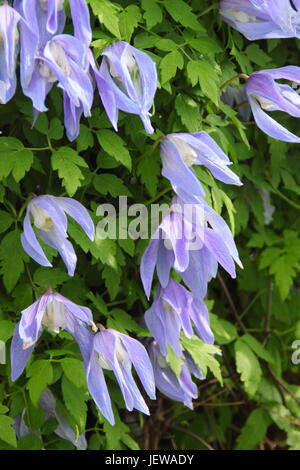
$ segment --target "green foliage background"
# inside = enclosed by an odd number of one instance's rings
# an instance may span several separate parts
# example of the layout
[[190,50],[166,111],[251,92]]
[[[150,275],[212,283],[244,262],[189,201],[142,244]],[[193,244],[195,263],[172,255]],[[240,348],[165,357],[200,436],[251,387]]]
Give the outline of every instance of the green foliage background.
[[[23,252],[19,240],[26,203],[31,194],[69,195],[80,201],[87,207],[97,224],[96,209],[100,203],[117,201],[117,195],[128,195],[128,203],[170,202],[172,194],[168,181],[162,178],[158,143],[161,136],[171,132],[191,132],[206,130],[218,142],[234,162],[232,169],[243,179],[243,187],[232,187],[217,183],[204,168],[196,172],[206,189],[207,201],[230,222],[244,267],[233,281],[221,270],[218,278],[210,284],[208,298],[213,330],[223,354],[212,364],[208,364],[207,380],[198,383],[199,395],[194,412],[158,394],[158,401],[150,403],[151,417],[126,411],[115,380],[109,372],[106,376],[113,401],[117,424],[113,428],[98,413],[88,395],[78,347],[65,331],[56,336],[45,331],[23,376],[14,384],[9,380],[10,365],[0,365],[0,449],[72,449],[73,445],[53,434],[58,422],[53,418],[47,421],[37,404],[41,393],[48,385],[59,404],[60,413],[65,416],[77,435],[86,430],[89,449],[300,449],[300,365],[292,363],[292,343],[300,337],[300,287],[299,278],[300,256],[300,162],[299,147],[276,141],[263,134],[253,122],[241,122],[237,109],[226,106],[220,99],[220,86],[236,74],[299,63],[299,40],[293,39],[259,41],[251,43],[221,21],[218,15],[218,3],[206,0],[90,0],[93,29],[93,50],[96,57],[113,41],[122,39],[147,52],[157,64],[159,81],[152,121],[156,130],[153,136],[146,135],[137,116],[121,114],[118,135],[114,132],[97,97],[91,119],[82,120],[80,137],[71,145],[64,135],[61,91],[55,87],[48,98],[49,113],[40,115],[35,127],[31,130],[32,106],[19,90],[9,104],[0,106],[0,241],[0,339],[6,343],[7,357],[13,331],[22,311],[49,285],[77,303],[91,307],[96,321],[139,338],[148,334],[139,322],[148,305],[139,280],[139,262],[148,240],[101,240],[91,243],[77,225],[70,220],[69,233],[76,246],[78,265],[74,278],[69,278],[59,257],[49,248],[44,249],[55,267],[51,269],[40,267]],[[31,434],[17,442],[12,424],[23,409]],[[269,191],[272,204],[275,208],[272,221],[267,225],[261,189]],[[209,354],[188,340],[186,346],[202,366]],[[277,114],[288,128],[297,133],[298,121],[285,115]],[[178,365],[170,354],[170,361],[175,370]],[[36,430],[41,430],[41,437],[37,437]]]

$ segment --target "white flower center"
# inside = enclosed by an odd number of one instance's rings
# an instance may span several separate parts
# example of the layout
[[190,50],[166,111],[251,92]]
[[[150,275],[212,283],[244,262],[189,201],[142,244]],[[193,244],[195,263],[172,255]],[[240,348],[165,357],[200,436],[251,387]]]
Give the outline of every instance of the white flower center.
[[42,320],[42,325],[46,327],[51,331],[57,333],[62,329],[66,328],[66,321],[64,304],[54,299],[47,307]]
[[274,107],[274,103],[272,101],[260,96],[254,94],[255,99],[260,103],[262,109],[269,110],[270,110]]
[[48,48],[53,60],[63,71],[66,75],[70,75],[71,71],[71,69],[68,58],[62,46],[56,42],[54,41],[53,41],[48,43]]
[[[121,365],[126,366],[130,360],[129,356],[127,352],[122,344],[120,339],[118,338],[117,337],[115,349],[116,357],[118,361]],[[98,361],[100,365],[103,369],[109,370],[113,370],[109,362],[103,354],[98,353]]]
[[171,137],[170,139],[176,146],[182,158],[186,164],[186,165],[190,167],[191,166],[196,162],[197,158],[197,154],[193,148],[181,139],[177,137]]
[[[41,8],[46,11],[48,10],[48,4],[49,0],[39,0]],[[63,8],[64,0],[60,0],[58,4],[58,8],[57,6],[58,11],[61,11]],[[54,0],[50,0],[52,1]]]
[[[128,70],[130,76],[134,87],[137,94],[141,100],[142,94],[142,85],[139,68],[133,55],[129,47],[126,47],[122,55],[121,60],[122,67]],[[111,75],[115,82],[119,87],[120,89],[126,93],[126,90],[123,83],[121,78],[114,64],[109,61],[109,70]]]
[[50,231],[53,227],[54,223],[50,216],[48,215],[46,211],[36,204],[33,204],[30,209],[32,216],[33,214],[34,221],[34,225],[39,229],[46,231]]
[[244,23],[253,22],[257,21],[257,17],[240,10],[239,10],[234,9],[230,11],[231,15],[239,22]]
[[51,70],[45,62],[41,61],[39,63],[39,72],[42,77],[46,79],[47,79],[48,82],[53,83],[57,81],[57,79]]

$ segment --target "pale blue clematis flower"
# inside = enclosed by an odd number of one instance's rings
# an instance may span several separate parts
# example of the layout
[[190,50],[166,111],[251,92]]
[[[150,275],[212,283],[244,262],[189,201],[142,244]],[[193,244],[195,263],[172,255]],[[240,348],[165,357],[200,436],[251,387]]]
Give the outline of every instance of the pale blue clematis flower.
[[193,296],[192,293],[174,280],[170,279],[168,285],[164,288],[159,285],[155,299],[151,307],[145,312],[145,322],[152,335],[158,343],[162,354],[165,356],[168,354],[168,345],[170,345],[175,353],[179,358],[182,354],[182,348],[180,344],[180,334],[182,330],[189,339],[194,335],[193,325],[197,333],[203,341],[209,344],[213,344],[214,337],[209,324],[209,316],[207,308],[203,300]]
[[236,277],[235,262],[242,267],[231,231],[223,218],[219,215],[203,201],[202,204],[186,204],[177,196],[172,202],[170,213],[165,216],[153,236],[141,260],[140,274],[146,295],[149,299],[155,267],[161,286],[166,287],[169,281],[171,267],[181,274],[186,285],[192,289],[194,295],[203,299],[206,293],[208,282],[216,276],[218,263],[234,278]]
[[20,14],[6,3],[0,7],[0,102],[3,104],[7,103],[14,95],[16,88],[16,63],[19,50],[19,35],[18,26],[21,19]]
[[97,332],[97,329],[93,322],[91,310],[86,307],[80,306],[57,293],[49,292],[42,296],[30,306],[22,311],[21,320],[16,326],[11,346],[11,376],[13,381],[17,380],[22,373],[31,354],[45,327],[50,331],[57,333],[61,330],[66,330],[70,332],[79,345],[85,366],[87,365],[90,355],[90,348],[93,336],[88,326]]
[[[63,439],[67,440],[75,446],[77,450],[87,450],[87,442],[84,433],[76,437],[73,430],[67,421],[65,417],[61,415],[57,408],[55,399],[53,395],[49,389],[46,389],[41,395],[39,402],[40,408],[44,411],[46,421],[50,418],[54,418],[58,421],[58,425],[54,431],[55,434]],[[24,411],[16,417],[15,421],[14,428],[16,432],[17,439],[20,439],[27,435],[31,434],[31,432],[27,426],[25,422],[24,417],[26,410],[22,410]],[[40,431],[33,432],[39,437],[41,437]]]
[[73,246],[67,239],[67,219],[66,214],[72,217],[82,228],[90,239],[93,241],[95,231],[93,222],[87,210],[77,201],[71,198],[63,197],[56,197],[48,195],[44,195],[33,198],[28,204],[23,226],[25,230],[21,236],[22,246],[31,258],[43,266],[52,266],[39,243],[32,227],[30,217],[33,217],[33,223],[41,240],[59,252],[66,266],[70,276],[74,275],[77,259]]
[[131,370],[133,365],[136,370],[142,384],[150,398],[155,399],[155,387],[152,366],[145,348],[140,342],[132,338],[113,329],[102,329],[94,337],[90,361],[87,368],[87,382],[90,393],[100,411],[111,424],[114,425],[114,417],[110,398],[103,373],[103,369],[112,370],[119,384],[127,409],[131,412],[134,408],[146,414],[150,414],[148,408],[133,378]]
[[244,86],[236,87],[227,86],[226,91],[222,94],[221,98],[223,102],[231,107],[234,107],[243,120],[247,122],[250,121],[251,113],[251,109],[247,97]]
[[242,184],[238,176],[227,167],[232,164],[228,157],[212,138],[205,132],[199,133],[176,133],[167,135],[162,141],[160,145],[161,151],[161,156],[163,164],[162,175],[170,180],[174,190],[181,199],[188,203],[201,203],[205,196],[205,192],[200,182],[192,169],[192,165],[202,165],[206,167],[210,170],[214,177],[225,183],[238,185]]
[[220,4],[220,15],[226,22],[243,34],[246,38],[250,40],[278,38],[300,37],[300,4],[298,0],[222,0]]
[[149,347],[149,354],[153,367],[155,382],[156,386],[161,393],[175,401],[181,402],[190,409],[193,409],[193,404],[192,400],[197,398],[198,394],[198,390],[196,385],[192,379],[192,375],[201,380],[205,378],[201,371],[187,352],[184,352],[184,360],[181,371],[178,377],[177,377],[168,364],[161,352],[157,342],[153,341]]
[[[260,129],[268,135],[276,139],[288,142],[300,143],[300,138],[292,133],[268,115],[265,111],[283,111],[294,117],[300,118],[300,97],[298,88],[300,85],[300,67],[294,66],[287,66],[282,68],[272,69],[268,69],[253,73],[247,80],[245,89],[256,123]],[[292,83],[292,85],[277,83],[276,79],[284,79]]]
[[110,120],[117,131],[118,111],[120,110],[139,115],[143,123],[147,133],[153,133],[154,131],[151,124],[149,111],[152,106],[154,97],[157,87],[157,74],[155,64],[147,54],[137,49],[122,40],[114,43],[104,50],[102,54],[103,58],[99,71],[94,69],[96,79],[100,95],[103,105]]

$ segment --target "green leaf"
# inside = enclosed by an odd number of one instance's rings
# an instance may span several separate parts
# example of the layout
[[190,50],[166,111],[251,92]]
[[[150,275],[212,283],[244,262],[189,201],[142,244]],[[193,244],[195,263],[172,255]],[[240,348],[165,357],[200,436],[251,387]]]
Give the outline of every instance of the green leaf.
[[0,415],[0,439],[11,446],[16,448],[17,447],[16,436],[15,431],[13,427],[14,421],[11,417],[2,415]]
[[69,380],[71,382],[77,387],[81,388],[85,388],[86,386],[86,378],[84,370],[82,361],[72,358],[65,358],[61,361],[61,365],[64,372],[66,376]]
[[39,267],[35,272],[33,278],[34,283],[39,286],[43,287],[47,287],[49,286],[55,289],[65,281],[69,279],[69,277],[67,273],[59,268],[53,268],[51,269],[43,267]]
[[142,17],[140,9],[137,5],[130,5],[125,8],[122,12],[119,17],[119,26],[121,34],[125,41],[130,42],[132,34],[140,21],[141,21]]
[[24,270],[24,261],[28,259],[26,254],[23,249],[21,245],[20,238],[20,230],[14,230],[5,235],[0,246],[0,254],[1,274],[3,275],[3,279],[4,285],[8,293],[12,291],[19,279],[21,274]]
[[273,363],[273,359],[269,352],[265,349],[263,345],[253,336],[249,334],[245,334],[247,335],[243,335],[240,339],[246,343],[255,353],[258,356],[262,359],[270,363],[271,364]]
[[203,60],[198,61],[188,62],[187,67],[187,74],[190,81],[193,87],[199,83],[204,94],[210,99],[218,106],[220,93],[219,86],[219,82],[218,69],[208,62]]
[[119,15],[120,7],[114,4],[108,0],[88,0],[88,1],[92,8],[93,12],[99,19],[100,23],[104,25],[113,35],[119,39],[121,39],[121,36],[119,28]]
[[11,215],[9,213],[2,210],[0,210],[0,233],[2,233],[6,231],[11,225],[13,221],[13,219]]
[[157,149],[154,151],[146,151],[139,161],[137,167],[137,174],[140,178],[143,185],[144,184],[150,196],[154,197],[156,193],[159,180],[161,173],[161,164],[159,150]]
[[237,330],[236,326],[229,322],[221,318],[214,314],[210,314],[211,322],[211,327],[215,335],[215,339],[216,343],[221,345],[230,343],[231,342],[235,339],[237,338]]
[[186,127],[189,132],[199,132],[201,127],[201,118],[200,114],[199,105],[191,98],[185,95],[178,94],[175,101],[175,108],[177,113],[180,117],[183,125]]
[[93,184],[96,190],[101,194],[105,195],[109,194],[114,197],[123,196],[128,195],[126,196],[131,196],[131,194],[127,187],[124,185],[122,180],[113,174],[105,173],[99,175],[95,175],[93,180]]
[[262,442],[266,434],[268,428],[271,423],[270,418],[268,414],[263,408],[257,408],[252,411],[248,417],[246,422],[242,429],[240,434],[237,440],[236,450],[252,450],[256,449],[258,445]]
[[34,156],[32,151],[25,148],[23,144],[17,139],[10,137],[0,137],[0,179],[6,178],[11,172],[16,182],[18,182],[23,178],[25,174],[31,167],[33,163]]
[[176,75],[177,69],[182,69],[184,65],[184,60],[182,54],[177,50],[176,50],[169,53],[163,57],[159,65],[159,67],[161,71],[161,83],[164,84],[167,82]]
[[165,359],[168,364],[176,376],[177,377],[179,377],[182,370],[182,369],[184,358],[183,356],[179,357],[175,354],[172,348],[168,344],[168,353]]
[[264,66],[272,61],[271,57],[264,52],[260,47],[259,45],[255,44],[251,44],[246,48],[245,53],[252,62],[260,66]]
[[238,339],[234,345],[235,351],[235,357],[237,370],[241,375],[241,379],[244,383],[244,387],[249,396],[252,397],[254,396],[261,380],[262,374],[262,370],[260,366],[259,362],[256,357],[251,348],[242,340]]
[[33,404],[37,406],[42,392],[46,389],[47,385],[48,385],[52,382],[53,374],[52,366],[50,362],[46,360],[38,360],[33,362],[28,369],[27,373],[27,377],[30,377],[29,381],[27,382],[26,387],[29,391],[29,394]]
[[215,359],[214,354],[220,354],[220,350],[218,347],[204,343],[201,339],[194,335],[192,338],[187,338],[182,335],[181,339],[181,343],[184,348],[189,352],[197,366],[198,366],[204,375],[205,377],[207,374],[207,370],[210,369],[213,374],[222,386],[223,380],[221,374],[220,363]]
[[55,117],[51,120],[48,132],[48,136],[50,139],[59,140],[63,137],[64,131],[64,127],[61,122],[59,118]]
[[160,6],[157,4],[155,0],[141,0],[141,5],[145,12],[144,15],[143,15],[146,21],[147,27],[150,31],[155,25],[160,24],[163,19],[162,11]]
[[127,145],[125,141],[115,133],[109,130],[104,129],[97,132],[97,136],[100,144],[105,152],[106,152],[112,157],[126,167],[127,167],[130,172],[132,166],[131,159],[130,155],[127,149]]
[[63,376],[61,386],[65,405],[70,414],[75,421],[78,428],[78,432],[79,434],[83,432],[85,428],[86,420],[87,408],[86,403],[86,395],[84,391],[76,386],[64,375]]
[[190,28],[196,31],[201,32],[206,31],[197,18],[197,17],[192,11],[191,7],[187,3],[182,0],[164,0],[163,4],[166,9],[173,19],[182,25]]
[[113,269],[109,266],[105,266],[102,272],[102,275],[105,281],[105,285],[108,291],[111,300],[115,299],[118,293],[120,285],[120,276],[121,278],[119,271],[117,271]]
[[78,153],[69,147],[61,147],[61,148],[53,152],[51,162],[53,170],[57,170],[59,176],[62,180],[62,183],[66,190],[69,196],[73,196],[77,190],[81,185],[81,181],[84,177],[79,167],[88,168],[88,166],[84,159],[78,155]]
[[0,340],[4,342],[5,342],[13,336],[14,331],[16,324],[8,320],[0,320]]

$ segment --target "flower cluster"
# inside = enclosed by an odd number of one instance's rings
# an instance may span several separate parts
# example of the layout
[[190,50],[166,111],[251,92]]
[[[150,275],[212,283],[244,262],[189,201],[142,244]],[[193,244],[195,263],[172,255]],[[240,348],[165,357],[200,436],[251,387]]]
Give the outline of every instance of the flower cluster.
[[[269,69],[255,72],[250,76],[238,74],[247,81],[245,87],[235,92],[231,89],[223,98],[231,105],[234,101],[240,107],[239,111],[245,121],[249,119],[249,110],[245,103],[249,103],[257,126],[268,135],[276,139],[288,142],[300,143],[300,138],[277,122],[264,111],[283,111],[294,117],[300,117],[300,98],[299,94],[300,76],[300,67],[294,66],[287,66],[275,69]],[[298,0],[221,0],[220,5],[220,14],[223,19],[240,32],[249,40],[268,38],[279,38],[300,37],[300,4]],[[285,80],[287,83],[279,83],[275,80]]]
[[[203,379],[203,374],[187,351],[183,349],[180,342],[181,334],[189,338],[196,334],[205,344],[213,344],[214,337],[210,327],[208,311],[204,301],[209,281],[216,276],[219,263],[234,279],[236,275],[235,262],[242,267],[231,231],[222,217],[209,206],[205,200],[205,192],[193,169],[193,165],[202,165],[209,169],[213,176],[225,183],[238,185],[242,184],[238,176],[228,168],[231,163],[228,157],[211,137],[205,132],[193,134],[181,133],[166,135],[161,142],[162,173],[164,177],[168,178],[176,194],[172,201],[170,211],[164,216],[142,258],[140,272],[146,296],[150,297],[151,289],[155,268],[159,282],[154,302],[145,315],[145,322],[154,338],[149,348],[157,387],[164,394],[183,403],[192,409],[192,399],[197,397],[197,388],[190,375]],[[170,347],[178,357],[182,357],[182,366],[180,376],[176,376],[166,361]],[[172,268],[180,275],[190,291],[170,277]]]
[[103,53],[103,59],[99,69],[89,48],[92,38],[89,10],[85,0],[69,0],[74,32],[74,36],[63,33],[66,19],[63,0],[15,0],[12,7],[6,2],[0,8],[0,31],[2,40],[0,46],[1,69],[0,74],[0,103],[7,103],[14,95],[16,88],[16,72],[17,58],[20,50],[20,79],[23,93],[32,100],[35,120],[39,113],[47,111],[45,100],[55,82],[63,92],[64,120],[67,136],[72,142],[78,135],[81,116],[90,117],[94,94],[94,79],[96,82],[101,100],[111,122],[117,129],[118,109],[139,115],[148,133],[154,132],[148,117],[157,85],[157,80],[155,64],[147,55],[123,41],[112,44]]

